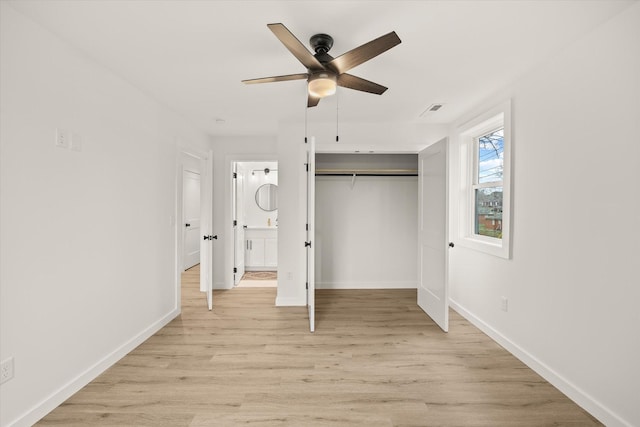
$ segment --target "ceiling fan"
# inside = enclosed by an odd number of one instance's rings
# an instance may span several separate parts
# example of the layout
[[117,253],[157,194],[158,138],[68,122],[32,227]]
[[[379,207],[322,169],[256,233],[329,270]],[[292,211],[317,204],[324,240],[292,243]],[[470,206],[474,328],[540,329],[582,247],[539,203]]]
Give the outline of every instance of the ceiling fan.
[[333,45],[333,38],[326,34],[316,34],[310,38],[310,44],[316,54],[309,52],[301,42],[281,23],[276,23],[266,25],[285,46],[307,69],[307,73],[302,73],[245,80],[241,82],[248,84],[275,82],[306,79],[308,83],[308,107],[313,107],[317,105],[321,98],[334,94],[336,90],[336,85],[347,88],[380,95],[386,91],[386,87],[345,72],[371,59],[401,43],[401,41],[394,31],[373,40],[335,58],[327,53]]

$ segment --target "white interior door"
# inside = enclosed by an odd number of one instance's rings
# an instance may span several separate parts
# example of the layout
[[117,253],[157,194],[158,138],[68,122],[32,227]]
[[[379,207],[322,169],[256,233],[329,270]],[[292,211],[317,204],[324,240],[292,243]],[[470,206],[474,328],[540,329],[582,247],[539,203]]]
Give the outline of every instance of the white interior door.
[[418,304],[444,331],[448,331],[449,310],[448,297],[448,140],[444,139],[419,152],[419,239]]
[[237,163],[233,163],[232,196],[232,212],[234,243],[234,286],[239,283],[245,272],[245,251],[244,224],[242,218],[244,218],[244,184],[243,171],[239,168]]
[[310,332],[314,332],[315,328],[315,257],[314,253],[315,226],[315,138],[311,137],[307,145],[307,226],[305,247],[307,252],[307,275],[306,279],[307,295],[307,302],[309,317]]
[[212,153],[209,152],[207,158],[203,160],[201,179],[201,229],[200,246],[201,256],[200,260],[201,264],[200,275],[200,290],[206,293],[208,307],[211,311],[213,304],[212,292],[213,288],[213,246],[215,241],[217,241],[217,235],[213,235],[213,164]]
[[183,265],[183,270],[188,269],[200,263],[200,238],[201,232],[200,228],[201,206],[201,179],[200,174],[189,170],[183,170],[183,240],[184,244]]

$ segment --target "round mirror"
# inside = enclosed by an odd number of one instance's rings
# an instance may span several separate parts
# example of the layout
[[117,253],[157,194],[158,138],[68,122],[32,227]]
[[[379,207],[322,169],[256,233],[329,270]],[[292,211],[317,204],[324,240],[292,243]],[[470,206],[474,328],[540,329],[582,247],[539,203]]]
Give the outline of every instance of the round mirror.
[[257,205],[264,211],[273,211],[278,209],[277,190],[277,185],[273,184],[264,184],[257,189],[255,197]]

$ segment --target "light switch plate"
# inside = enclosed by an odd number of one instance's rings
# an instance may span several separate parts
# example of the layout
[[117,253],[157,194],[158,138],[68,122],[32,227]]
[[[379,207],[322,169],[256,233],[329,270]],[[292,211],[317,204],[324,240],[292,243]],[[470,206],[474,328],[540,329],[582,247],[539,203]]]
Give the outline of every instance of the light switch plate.
[[14,361],[13,357],[9,357],[11,358],[6,359],[0,363],[0,384],[2,384],[9,380],[13,378],[14,374]]
[[65,148],[63,149],[69,148],[70,141],[69,140],[69,134],[66,130],[58,128],[56,130],[55,142],[55,146],[59,148]]
[[501,310],[505,312],[509,311],[508,310],[508,298],[503,296],[502,298],[501,296]]

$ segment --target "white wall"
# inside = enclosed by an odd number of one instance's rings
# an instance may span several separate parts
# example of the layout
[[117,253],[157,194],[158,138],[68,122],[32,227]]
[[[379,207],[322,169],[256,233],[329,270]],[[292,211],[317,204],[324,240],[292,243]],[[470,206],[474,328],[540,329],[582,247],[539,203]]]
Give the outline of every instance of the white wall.
[[[175,236],[177,139],[204,148],[207,140],[143,94],[0,1],[0,71],[1,211],[0,359],[15,357],[15,378],[0,386],[0,425],[30,425],[179,313],[175,284]],[[64,128],[82,137],[82,152],[54,148],[55,128]]]
[[336,123],[317,123],[313,121],[313,112],[309,112],[308,126],[307,132],[309,136],[315,136],[317,144],[316,151],[320,153],[353,153],[357,151],[364,153],[371,151],[378,153],[416,153],[423,149],[426,144],[430,144],[441,139],[447,135],[448,125],[405,122],[407,123],[339,123],[339,142],[335,142],[336,134]]
[[[640,69],[640,4],[636,4],[577,42],[461,119],[461,123],[506,98],[513,100],[513,259],[506,260],[457,246],[450,253],[450,275],[451,297],[453,305],[607,425],[640,425],[640,339],[640,292],[638,266],[640,250]],[[500,296],[508,297],[509,312],[500,311]]]
[[213,150],[214,170],[213,211],[214,223],[212,232],[220,237],[214,242],[213,257],[213,267],[214,287],[220,289],[227,289],[233,287],[233,236],[231,206],[232,197],[231,188],[232,173],[231,168],[231,162],[238,161],[273,160],[277,158],[277,140],[275,136],[216,136],[211,139],[209,147]]
[[304,127],[292,125],[279,128],[277,143],[279,179],[278,196],[278,286],[276,304],[281,306],[306,304],[305,282],[305,259],[306,253],[304,248],[306,203],[305,192],[306,184],[305,161]]
[[317,176],[316,181],[316,288],[415,288],[417,283],[417,240],[418,184],[417,177],[378,177],[358,176],[352,188],[352,177]]

